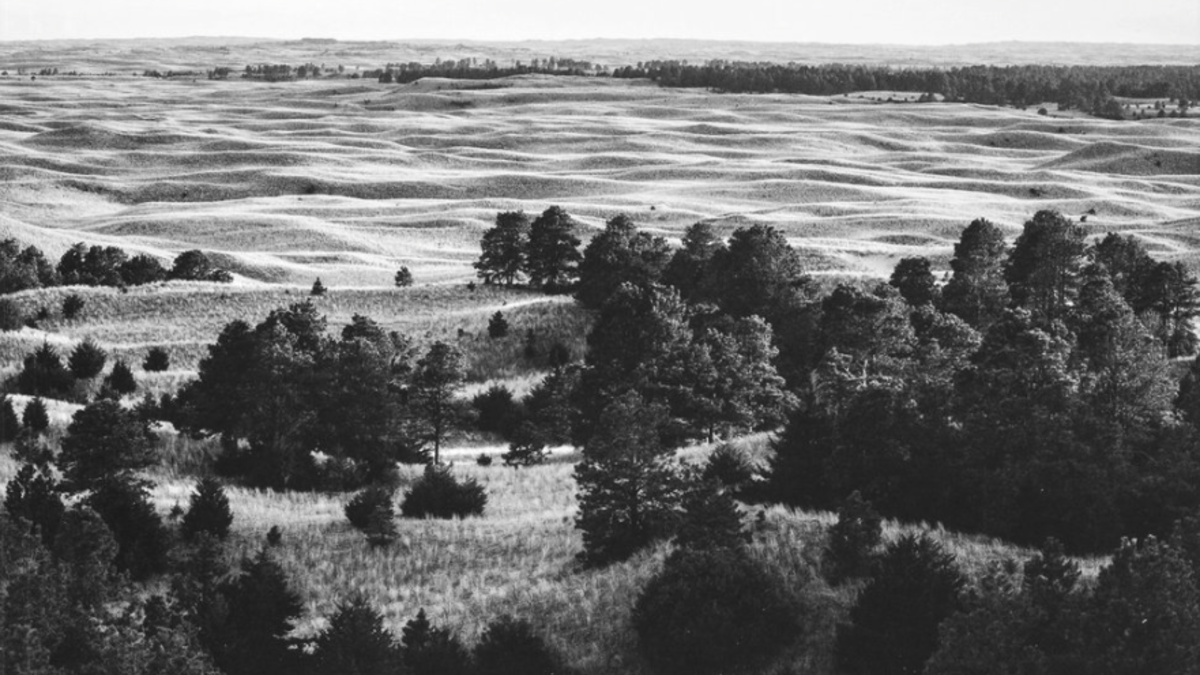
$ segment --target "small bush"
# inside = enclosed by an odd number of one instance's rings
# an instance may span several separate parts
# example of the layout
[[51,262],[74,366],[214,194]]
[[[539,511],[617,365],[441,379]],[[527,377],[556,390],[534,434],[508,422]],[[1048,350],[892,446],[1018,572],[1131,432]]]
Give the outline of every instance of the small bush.
[[669,557],[661,573],[649,582],[637,600],[633,614],[633,623],[640,651],[656,672],[683,675],[727,672],[771,659],[798,631],[797,612],[781,582],[739,550],[718,548],[705,550],[681,549]]
[[373,514],[380,509],[384,509],[394,514],[392,490],[383,486],[372,486],[363,490],[353,497],[345,507],[344,511],[347,518],[356,529],[365,530],[369,525]]
[[310,294],[311,296],[320,297],[325,295],[327,291],[326,287],[324,286],[319,277],[318,277],[313,284],[311,288]]
[[149,351],[142,365],[143,370],[149,372],[163,372],[168,370],[170,366],[170,360],[167,351],[161,347],[152,347]]
[[729,443],[723,443],[713,451],[703,469],[702,477],[706,480],[714,480],[723,486],[736,489],[751,480],[754,475],[754,469],[743,453]]
[[189,508],[182,520],[181,532],[186,539],[190,540],[200,533],[207,533],[222,540],[227,538],[233,518],[228,499],[220,482],[212,477],[202,479],[198,482],[195,493],[191,496]]
[[448,468],[438,468],[430,464],[422,477],[415,482],[403,501],[401,508],[402,515],[407,518],[435,517],[440,518],[466,517],[483,513],[487,500],[485,489],[470,478],[459,483],[451,474]]
[[839,508],[837,523],[829,529],[829,537],[825,552],[825,573],[831,583],[837,584],[847,579],[868,576],[875,557],[875,550],[881,542],[882,529],[880,516],[873,508],[870,502],[863,500],[856,490]]
[[505,615],[493,621],[486,627],[474,651],[477,675],[555,675],[563,672],[563,667],[559,658],[533,630],[529,622]]
[[64,319],[69,320],[73,320],[77,318],[85,307],[85,300],[77,294],[70,294],[63,299],[62,306],[62,314]]
[[675,543],[680,547],[701,548],[738,548],[749,542],[751,536],[743,529],[741,512],[732,497],[715,483],[702,482],[683,496],[683,514],[676,533]]
[[481,467],[488,467],[492,465],[493,461],[492,457],[485,453],[480,453],[476,459],[476,464]]
[[836,660],[841,671],[855,675],[897,675],[922,672],[925,663],[937,648],[939,624],[958,609],[965,579],[956,567],[953,555],[945,553],[940,545],[926,536],[906,535],[887,547],[870,582],[859,596],[850,613],[850,623],[837,631]]
[[432,626],[422,607],[416,617],[406,623],[402,630],[401,650],[405,666],[415,675],[455,675],[469,673],[471,667],[470,654],[453,633],[446,629]]
[[515,400],[512,392],[507,387],[497,384],[478,394],[471,401],[472,406],[476,412],[476,425],[479,431],[499,434],[506,439],[511,437],[521,417],[521,408]]
[[509,323],[504,317],[501,311],[497,311],[490,319],[488,325],[488,334],[490,338],[495,339],[506,337],[509,332]]
[[12,300],[5,298],[0,298],[0,331],[16,331],[21,329],[25,324],[25,318],[18,305]]
[[272,547],[278,547],[282,542],[282,532],[278,525],[273,525],[268,531],[266,538],[267,546]]
[[405,266],[401,266],[397,271],[394,278],[395,285],[400,288],[412,286],[414,281],[413,276],[409,269]]
[[530,466],[542,463],[545,459],[547,452],[547,441],[544,435],[536,425],[530,422],[523,422],[513,434],[508,450],[501,457],[506,466]]

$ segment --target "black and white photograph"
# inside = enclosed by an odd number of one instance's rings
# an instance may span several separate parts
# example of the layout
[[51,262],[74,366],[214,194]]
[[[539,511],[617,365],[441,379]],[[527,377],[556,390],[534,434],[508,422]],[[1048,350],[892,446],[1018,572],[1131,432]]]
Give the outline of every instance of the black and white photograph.
[[0,675],[1200,675],[1200,3],[1195,0],[889,0],[690,2],[683,0],[388,2],[384,0],[0,0]]

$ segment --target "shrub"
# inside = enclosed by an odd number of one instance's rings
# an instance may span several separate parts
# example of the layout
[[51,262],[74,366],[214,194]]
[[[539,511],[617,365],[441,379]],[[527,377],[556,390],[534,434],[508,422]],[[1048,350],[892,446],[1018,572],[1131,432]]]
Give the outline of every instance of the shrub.
[[512,435],[521,418],[521,408],[515,400],[512,392],[505,386],[496,384],[472,398],[472,406],[476,412],[476,427],[483,432],[497,433],[507,439]]
[[278,525],[273,525],[268,531],[266,538],[267,546],[272,547],[278,547],[282,542],[282,532]]
[[97,376],[102,372],[107,360],[107,353],[89,338],[75,347],[68,359],[68,367],[75,378],[81,380],[89,380]]
[[839,509],[837,523],[830,528],[828,534],[829,538],[825,550],[825,573],[831,583],[837,584],[847,579],[867,576],[870,572],[875,552],[881,541],[882,529],[880,516],[873,508],[870,502],[863,500],[859,492],[855,490]]
[[23,367],[17,378],[17,390],[21,393],[34,396],[64,397],[73,385],[73,377],[64,365],[56,349],[47,343],[44,344],[23,359]]
[[62,314],[64,319],[69,320],[73,320],[79,316],[86,304],[83,298],[77,294],[72,293],[64,298],[62,305]]
[[118,359],[114,365],[112,370],[106,379],[104,384],[113,391],[120,395],[126,395],[134,393],[137,388],[137,383],[132,371],[124,360]]
[[326,629],[319,634],[314,642],[312,675],[383,675],[400,671],[401,656],[399,647],[383,625],[383,617],[360,595],[355,595],[348,601],[339,604]]
[[549,349],[547,357],[548,365],[552,368],[559,368],[570,364],[573,360],[573,356],[570,348],[560,341],[556,341]]
[[17,438],[22,426],[21,420],[16,415],[11,398],[6,393],[0,402],[0,443],[12,442]]
[[133,411],[125,409],[113,401],[98,401],[76,412],[61,443],[59,462],[67,488],[72,491],[87,491],[108,479],[130,477],[133,473],[149,467],[155,462],[154,440],[146,423]]
[[188,512],[182,517],[181,532],[186,539],[191,540],[202,531],[222,540],[227,538],[233,518],[228,499],[220,482],[213,477],[202,478],[197,484],[196,491],[191,497]]
[[685,494],[682,501],[683,513],[677,531],[675,541],[678,546],[696,548],[738,548],[749,542],[749,534],[743,529],[741,513],[732,497],[715,483],[701,482]]
[[378,507],[371,513],[367,526],[363,530],[369,544],[373,547],[382,547],[389,546],[396,540],[398,533],[395,522],[395,516],[393,507],[390,502],[383,506]]
[[504,317],[501,311],[498,310],[489,320],[488,327],[488,334],[490,338],[495,339],[506,337],[509,332],[509,323]]
[[122,281],[127,285],[144,285],[164,281],[167,277],[167,271],[157,258],[146,254],[138,254],[121,264],[119,270]]
[[555,675],[563,672],[560,659],[533,630],[528,621],[517,619],[509,615],[504,615],[488,624],[474,650],[477,675]]
[[353,527],[360,530],[365,530],[370,524],[372,515],[378,510],[384,509],[394,516],[393,499],[393,490],[383,486],[371,486],[356,494],[345,507],[344,512]]
[[636,601],[633,613],[633,625],[640,651],[656,672],[683,675],[726,672],[769,659],[785,645],[798,629],[797,612],[781,582],[739,550],[719,548],[705,550],[681,549],[670,556],[661,572],[649,582]]
[[480,453],[476,459],[476,464],[481,467],[488,467],[492,465],[493,461],[492,457],[485,453]]
[[414,281],[413,276],[409,269],[405,266],[401,266],[397,271],[394,278],[395,285],[402,288],[412,286]]
[[702,478],[706,480],[713,480],[723,486],[736,489],[751,480],[754,474],[753,468],[743,453],[731,444],[723,443],[713,451],[703,469]]
[[545,437],[537,426],[530,422],[524,422],[514,431],[508,450],[500,456],[505,465],[513,467],[530,466],[542,463],[547,455],[547,443]]
[[28,463],[23,465],[6,487],[4,505],[5,509],[10,516],[23,519],[38,530],[43,541],[47,546],[51,546],[66,509],[65,508],[53,476],[47,467],[40,467]]
[[937,647],[939,624],[958,609],[965,579],[956,567],[953,556],[944,552],[939,544],[926,536],[906,535],[887,547],[870,582],[859,596],[849,615],[850,624],[839,629],[836,644],[836,660],[841,671],[856,675],[899,675],[919,672]]
[[453,633],[446,629],[431,626],[422,607],[415,618],[406,623],[402,631],[402,654],[405,666],[415,675],[456,675],[470,672],[470,655]]
[[143,370],[149,372],[160,372],[167,371],[170,366],[170,360],[167,351],[161,347],[152,347],[148,352],[146,357],[142,364]]
[[309,295],[317,297],[324,296],[327,291],[326,287],[324,286],[319,277],[314,281]]
[[465,517],[483,514],[487,499],[484,489],[471,478],[460,482],[452,476],[448,468],[441,468],[431,465],[426,468],[424,475],[414,483],[401,505],[401,512],[404,517],[411,518],[431,517],[440,518]]
[[40,397],[35,397],[27,403],[22,416],[22,425],[26,428],[38,434],[44,433],[49,427],[49,421],[48,412],[44,400]]
[[25,318],[19,306],[12,300],[5,298],[0,298],[0,331],[16,331],[21,329],[25,324]]

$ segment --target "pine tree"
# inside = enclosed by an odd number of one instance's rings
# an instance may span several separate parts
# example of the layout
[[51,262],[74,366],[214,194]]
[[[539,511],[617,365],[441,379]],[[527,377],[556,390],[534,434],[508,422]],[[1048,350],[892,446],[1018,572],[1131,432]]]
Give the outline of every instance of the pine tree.
[[312,655],[313,675],[391,675],[399,671],[402,659],[399,647],[383,625],[383,618],[362,595],[356,594],[348,600],[339,603],[327,627],[316,638]]
[[321,281],[319,277],[314,281],[310,293],[311,296],[318,297],[324,296],[326,294],[327,290]]
[[964,230],[954,248],[954,257],[949,264],[954,273],[942,291],[942,307],[944,311],[955,314],[976,329],[984,330],[994,321],[1008,304],[1008,288],[1003,269],[1007,248],[1003,232],[995,225],[985,219],[976,219]]
[[1022,233],[1016,241],[1005,267],[1005,279],[1009,284],[1014,304],[1028,308],[1039,325],[1047,325],[1054,320],[1065,318],[1078,293],[1081,270],[1085,262],[1086,245],[1084,228],[1054,211],[1043,210],[1037,212],[1025,225]]
[[96,377],[102,372],[107,360],[107,353],[89,338],[79,344],[72,352],[68,360],[68,367],[75,378],[81,380],[89,380]]
[[126,395],[134,393],[137,388],[136,378],[127,363],[122,359],[118,359],[115,363],[110,373],[105,380],[104,385],[119,395]]
[[[35,397],[27,403],[22,416],[22,425],[26,428],[38,434],[44,433],[49,427],[49,418],[47,409],[45,403],[41,397]],[[9,404],[11,410],[11,401]]]
[[169,355],[163,347],[151,347],[142,365],[143,370],[149,372],[162,372],[167,371],[170,367],[170,362]]
[[414,282],[413,275],[407,266],[401,266],[394,275],[394,282],[396,287],[401,288],[412,286]]
[[591,239],[584,251],[578,270],[579,280],[575,297],[584,307],[597,308],[623,283],[645,284],[658,282],[670,258],[671,251],[665,240],[639,231],[636,225],[626,216],[618,215],[607,222],[605,230]]
[[441,442],[456,418],[458,409],[454,400],[455,389],[464,377],[461,352],[456,348],[442,341],[432,344],[426,353],[417,363],[412,379],[411,398],[427,429],[427,436],[434,446],[434,464],[439,464]]
[[826,577],[835,585],[847,579],[868,576],[875,558],[875,549],[880,544],[882,535],[881,518],[869,502],[862,499],[857,489],[843,503],[839,509],[837,523],[829,528],[824,560]]
[[4,443],[11,442],[15,440],[22,426],[22,421],[16,415],[12,400],[6,393],[0,401],[0,443]]
[[474,650],[475,671],[480,675],[555,675],[562,672],[563,666],[558,657],[535,632],[529,622],[505,614],[488,624]]
[[669,448],[662,441],[663,428],[666,423],[666,411],[661,405],[647,404],[636,391],[631,391],[611,402],[601,415],[595,432],[584,447],[583,461],[576,466],[575,476],[579,491],[579,508],[575,526],[583,532],[584,549],[578,556],[589,565],[602,565],[625,559],[656,539],[669,536],[677,524],[681,495],[681,482]]
[[73,385],[73,378],[70,372],[64,365],[56,349],[46,342],[36,350],[25,357],[22,370],[17,377],[17,388],[20,393],[37,396],[64,397]]
[[75,413],[63,439],[59,463],[67,490],[76,492],[89,490],[104,482],[114,479],[124,480],[130,478],[132,474],[153,464],[155,457],[151,433],[146,422],[140,419],[134,411],[125,409],[116,401],[102,400],[91,404]]
[[937,285],[931,270],[931,263],[926,257],[908,257],[900,260],[896,265],[889,281],[890,285],[896,287],[906,302],[915,307],[920,305],[933,303],[937,297]]
[[82,297],[77,294],[72,293],[65,297],[62,303],[62,314],[64,319],[69,321],[77,318],[84,308],[86,303]]
[[488,324],[488,333],[490,338],[495,339],[506,337],[509,331],[509,324],[503,315],[501,311],[497,310],[491,317]]
[[532,286],[551,292],[560,292],[569,289],[575,282],[582,257],[578,249],[580,241],[574,234],[575,222],[566,211],[556,206],[552,206],[542,213],[531,225],[524,269]]
[[485,232],[480,243],[482,251],[479,259],[474,265],[485,284],[503,283],[509,286],[516,282],[524,271],[527,263],[527,250],[529,245],[530,225],[528,217],[522,212],[498,212],[494,227]]
[[242,575],[222,585],[221,594],[228,609],[224,621],[212,631],[208,646],[218,666],[230,675],[288,675],[297,672],[297,654],[290,649],[288,635],[303,612],[303,604],[299,596],[292,588],[282,567],[263,549],[256,557],[242,560]]
[[220,482],[214,478],[206,477],[197,482],[195,493],[191,496],[188,510],[183,517],[181,524],[181,532],[185,539],[191,540],[201,533],[206,533],[222,540],[227,538],[233,518],[228,499]]
[[453,675],[471,672],[470,655],[453,633],[446,629],[432,626],[422,607],[415,618],[406,623],[402,630],[402,653],[405,666],[415,675]]

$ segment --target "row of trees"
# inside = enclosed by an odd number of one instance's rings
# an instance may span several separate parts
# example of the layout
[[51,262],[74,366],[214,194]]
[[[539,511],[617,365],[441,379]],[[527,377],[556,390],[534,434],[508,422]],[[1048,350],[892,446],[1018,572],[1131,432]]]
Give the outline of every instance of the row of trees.
[[228,323],[199,366],[199,376],[178,393],[174,423],[195,435],[219,435],[223,451],[218,469],[254,484],[282,489],[352,489],[362,484],[387,479],[397,461],[439,460],[441,444],[457,415],[454,393],[463,377],[462,354],[450,344],[436,341],[421,354],[411,340],[394,332],[386,332],[369,318],[356,315],[336,339],[326,335],[327,321],[309,301],[274,310],[254,328],[241,320]]
[[670,60],[646,62],[613,70],[614,78],[649,78],[667,87],[700,87],[729,92],[780,92],[830,96],[862,91],[889,90],[939,94],[949,101],[1023,107],[1055,101],[1061,108],[1103,113],[1112,97],[1179,99],[1181,111],[1187,109],[1186,102],[1200,98],[1200,66],[1051,66],[1045,65],[952,67],[948,69],[842,65],[808,65],[716,60],[698,64]]
[[142,285],[169,280],[189,280],[227,282],[232,281],[232,276],[224,270],[214,267],[204,253],[198,250],[185,251],[176,257],[170,269],[163,266],[156,257],[141,253],[131,257],[123,250],[117,247],[88,246],[79,242],[65,252],[56,265],[52,265],[38,248],[31,245],[22,249],[15,239],[0,240],[0,294],[11,293],[23,290],[63,285],[118,286]]

